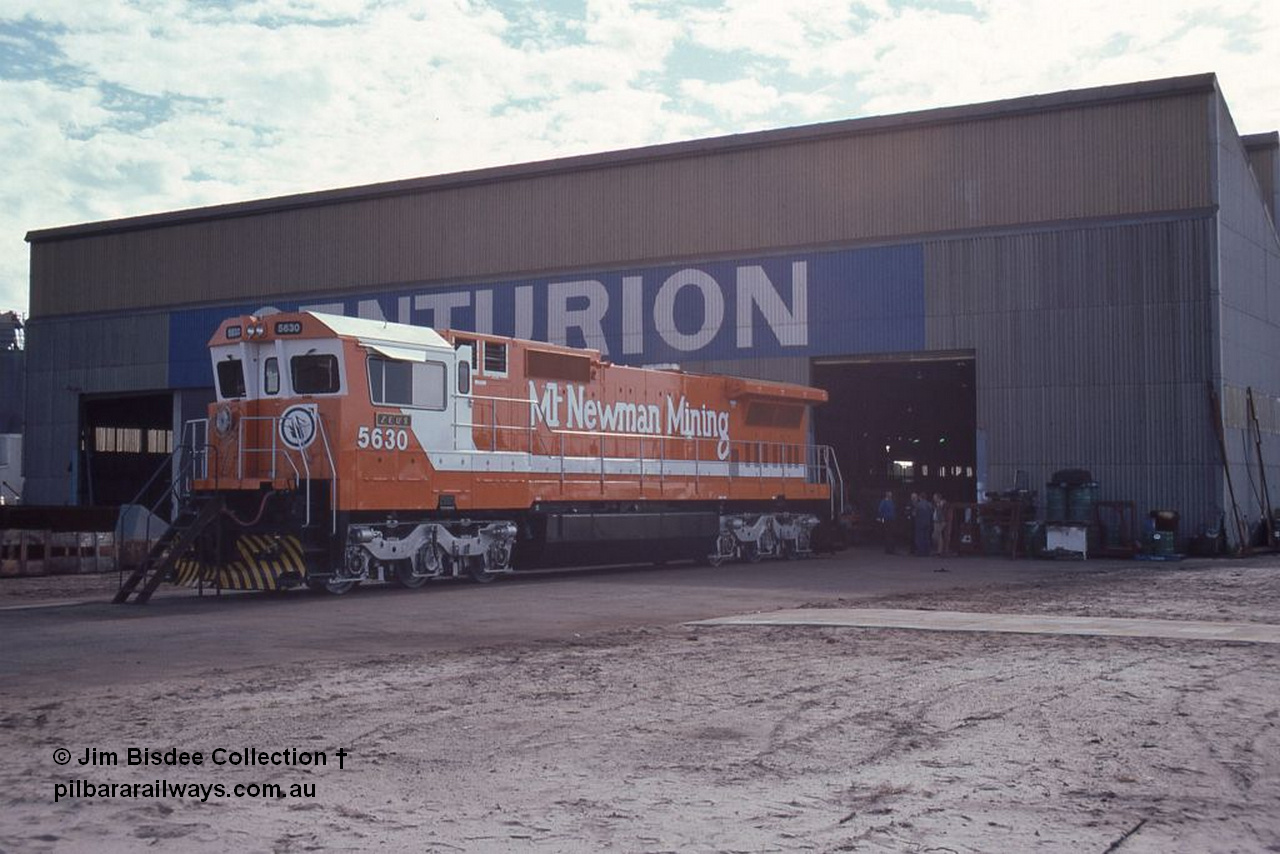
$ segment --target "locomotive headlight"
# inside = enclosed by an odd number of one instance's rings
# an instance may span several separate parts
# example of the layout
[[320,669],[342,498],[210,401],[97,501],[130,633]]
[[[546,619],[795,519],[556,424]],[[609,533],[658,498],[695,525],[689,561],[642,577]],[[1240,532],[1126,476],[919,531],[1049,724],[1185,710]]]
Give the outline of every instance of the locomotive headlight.
[[226,435],[232,428],[234,421],[230,407],[224,405],[217,410],[214,421],[215,428],[219,434]]

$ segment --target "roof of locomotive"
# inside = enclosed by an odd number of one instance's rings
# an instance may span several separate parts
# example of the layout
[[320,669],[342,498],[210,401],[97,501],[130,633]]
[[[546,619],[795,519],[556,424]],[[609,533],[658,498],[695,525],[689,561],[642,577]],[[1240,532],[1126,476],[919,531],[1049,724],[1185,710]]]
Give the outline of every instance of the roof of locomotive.
[[394,344],[407,344],[424,347],[452,349],[448,342],[432,328],[405,324],[313,312],[302,312],[312,316],[338,335]]
[[[451,345],[441,335],[431,328],[383,321],[306,311],[294,312],[281,312],[260,316],[240,316],[226,319],[219,326],[209,343],[210,347],[240,341],[242,332],[249,339],[247,326],[259,325],[261,329],[255,340],[268,340],[275,338],[318,337],[327,334],[356,339],[362,343],[453,351]],[[296,324],[291,330],[282,333],[277,327],[281,324]]]
[[590,358],[596,361],[603,361],[601,352],[597,349],[586,347],[580,347],[564,344],[558,344],[532,339],[521,338],[493,333],[483,333],[446,327],[438,331],[448,340],[455,343],[458,339],[492,341],[513,343],[529,349],[562,353]]

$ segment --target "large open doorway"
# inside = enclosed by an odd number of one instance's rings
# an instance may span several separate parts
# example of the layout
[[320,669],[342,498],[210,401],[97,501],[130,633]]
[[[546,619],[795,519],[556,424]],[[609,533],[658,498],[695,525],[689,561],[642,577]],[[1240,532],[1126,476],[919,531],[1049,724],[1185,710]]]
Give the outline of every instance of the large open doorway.
[[[90,505],[118,505],[134,501],[173,451],[173,397],[168,392],[138,396],[84,397],[81,404],[80,467],[79,475],[80,503]],[[163,498],[168,489],[170,479],[166,473],[157,476],[139,502],[148,506]]]
[[830,402],[815,409],[814,421],[815,441],[834,447],[854,506],[863,513],[871,513],[883,491],[940,493],[950,501],[976,501],[977,467],[975,360],[970,352],[920,355],[814,360],[811,383],[828,391]]

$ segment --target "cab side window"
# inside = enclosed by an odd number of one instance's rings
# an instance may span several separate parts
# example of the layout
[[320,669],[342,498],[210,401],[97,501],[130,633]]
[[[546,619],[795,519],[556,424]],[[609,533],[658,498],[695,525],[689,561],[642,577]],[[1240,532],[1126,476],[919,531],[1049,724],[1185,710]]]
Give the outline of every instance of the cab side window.
[[337,357],[332,354],[309,354],[293,356],[290,361],[291,378],[294,394],[327,394],[338,393],[341,388],[340,372]]
[[277,395],[280,390],[280,378],[279,363],[277,357],[270,357],[265,360],[264,365],[263,390],[264,394],[269,395]]
[[398,406],[441,411],[446,408],[446,381],[447,371],[444,363],[431,361],[423,363],[400,361],[371,356],[368,360],[368,373],[371,402],[376,405]]
[[457,390],[460,395],[469,395],[471,391],[471,365],[466,361],[460,360],[457,364]]
[[485,374],[501,377],[507,375],[507,348],[505,343],[485,341],[483,366]]

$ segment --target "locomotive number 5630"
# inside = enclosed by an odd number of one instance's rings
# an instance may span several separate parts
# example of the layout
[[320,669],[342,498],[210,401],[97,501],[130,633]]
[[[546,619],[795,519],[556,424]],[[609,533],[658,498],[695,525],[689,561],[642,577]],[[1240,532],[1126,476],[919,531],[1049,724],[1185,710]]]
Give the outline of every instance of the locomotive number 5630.
[[406,451],[409,445],[408,431],[401,429],[363,426],[358,429],[357,440],[357,447],[361,449],[371,448],[380,450],[384,449]]

